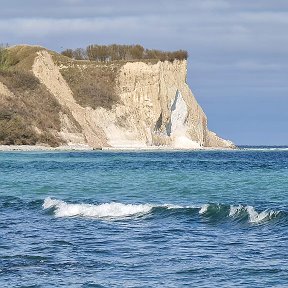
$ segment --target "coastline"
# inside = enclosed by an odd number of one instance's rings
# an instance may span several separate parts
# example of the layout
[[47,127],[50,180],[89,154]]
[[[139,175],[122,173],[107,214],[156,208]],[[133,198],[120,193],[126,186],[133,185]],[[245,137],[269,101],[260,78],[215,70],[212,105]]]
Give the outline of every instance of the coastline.
[[42,145],[0,145],[0,152],[17,152],[15,151],[24,152],[30,152],[45,151],[54,152],[61,151],[59,152],[70,151],[112,151],[116,152],[143,151],[197,151],[216,151],[220,150],[227,151],[237,150],[240,148],[233,148],[235,149],[230,148],[212,147],[205,147],[189,149],[185,148],[182,149],[164,146],[158,146],[136,147],[110,147],[94,148],[90,146],[86,145],[82,145],[76,144],[78,145],[66,145],[55,147],[46,146]]
[[5,152],[5,151],[9,152],[14,151],[32,152],[43,151],[52,151],[50,152],[57,151],[93,151],[93,148],[88,146],[89,145],[69,145],[54,147],[47,146],[41,145],[0,145],[0,152]]

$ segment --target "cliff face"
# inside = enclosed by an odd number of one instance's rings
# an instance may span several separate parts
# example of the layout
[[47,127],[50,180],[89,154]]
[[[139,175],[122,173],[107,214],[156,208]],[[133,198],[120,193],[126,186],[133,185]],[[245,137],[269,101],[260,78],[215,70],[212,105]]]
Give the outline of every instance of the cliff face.
[[[155,63],[133,62],[100,67],[99,65],[78,61],[62,61],[62,58],[41,48],[36,54],[32,67],[32,71],[41,84],[45,86],[51,95],[55,97],[61,106],[59,117],[61,125],[60,129],[53,131],[54,135],[61,139],[63,143],[71,144],[87,144],[94,147],[138,148],[152,146],[164,146],[175,148],[224,147],[226,148],[233,147],[232,142],[220,138],[214,133],[208,130],[206,116],[194,97],[186,82],[187,65],[186,61],[162,62]],[[101,90],[114,90],[115,95],[111,97],[111,105],[101,105],[83,104],[77,97],[81,94],[88,95],[92,92],[98,97]],[[102,78],[97,73],[84,88],[79,88],[96,70],[100,72],[109,68],[108,72]],[[0,88],[3,93],[8,94],[10,90],[1,83]],[[71,70],[79,76],[71,78]],[[77,85],[77,80],[82,79]],[[86,90],[88,85],[90,90]]]
[[141,63],[128,63],[121,68],[118,79],[119,83],[119,94],[125,106],[130,111],[128,121],[130,130],[139,134],[134,138],[143,139],[147,145],[167,145],[174,148],[197,148],[205,146],[208,147],[230,147],[234,145],[229,141],[223,140],[207,129],[207,119],[202,109],[197,102],[186,82],[187,69],[187,65],[186,61],[174,61],[173,63],[165,61],[152,65]]

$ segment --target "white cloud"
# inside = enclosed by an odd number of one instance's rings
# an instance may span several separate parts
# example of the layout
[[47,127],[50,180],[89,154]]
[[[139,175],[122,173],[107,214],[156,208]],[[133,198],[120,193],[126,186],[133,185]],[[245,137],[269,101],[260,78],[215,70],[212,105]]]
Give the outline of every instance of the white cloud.
[[4,33],[8,33],[16,35],[25,35],[28,37],[33,37],[35,38],[40,35],[43,36],[43,35],[47,36],[51,35],[55,36],[55,33],[59,35],[72,34],[77,35],[77,33],[84,33],[88,34],[92,32],[98,32],[105,33],[105,29],[107,31],[116,29],[119,30],[128,30],[135,25],[135,18],[131,17],[132,18],[118,19],[96,18],[64,19],[40,18],[22,18],[6,20],[0,20],[0,32],[4,34]]

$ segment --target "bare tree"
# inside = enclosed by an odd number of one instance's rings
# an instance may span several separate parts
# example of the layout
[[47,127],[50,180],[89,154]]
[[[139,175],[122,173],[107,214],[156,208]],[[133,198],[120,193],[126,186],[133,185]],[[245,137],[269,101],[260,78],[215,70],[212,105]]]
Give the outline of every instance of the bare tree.
[[74,50],[70,49],[66,49],[62,54],[71,58],[78,60],[88,59],[91,61],[98,61],[102,62],[122,60],[131,60],[154,59],[164,61],[185,60],[188,58],[188,53],[184,50],[180,50],[172,52],[156,50],[154,49],[144,49],[140,44],[134,45],[119,45],[115,44],[109,45],[101,45],[94,44],[86,46],[86,49],[78,48]]

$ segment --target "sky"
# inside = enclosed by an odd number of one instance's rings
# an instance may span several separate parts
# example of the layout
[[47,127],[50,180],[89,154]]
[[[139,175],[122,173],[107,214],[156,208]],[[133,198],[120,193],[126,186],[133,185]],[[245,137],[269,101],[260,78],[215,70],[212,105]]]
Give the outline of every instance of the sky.
[[209,128],[220,136],[230,140],[239,145],[288,145],[288,0],[282,0],[158,0],[48,0],[10,0],[1,2],[0,17],[0,43],[40,45],[59,52],[67,48],[85,47],[90,44],[140,44],[149,49],[174,50],[183,49],[189,52],[187,81],[197,100],[207,115]]

